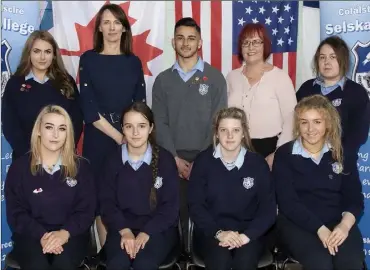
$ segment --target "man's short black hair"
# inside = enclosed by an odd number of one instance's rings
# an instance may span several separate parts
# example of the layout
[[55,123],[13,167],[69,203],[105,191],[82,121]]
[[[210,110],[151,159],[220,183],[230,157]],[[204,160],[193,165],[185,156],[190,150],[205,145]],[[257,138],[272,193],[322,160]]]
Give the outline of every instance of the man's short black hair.
[[190,17],[184,17],[176,22],[174,32],[176,32],[176,29],[181,26],[194,27],[199,34],[199,35],[201,34],[201,30],[200,27],[194,19]]

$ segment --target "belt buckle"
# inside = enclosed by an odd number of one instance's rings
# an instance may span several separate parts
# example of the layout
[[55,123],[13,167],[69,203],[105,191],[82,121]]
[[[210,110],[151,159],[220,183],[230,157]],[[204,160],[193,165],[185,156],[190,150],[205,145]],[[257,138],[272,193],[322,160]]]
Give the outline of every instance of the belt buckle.
[[112,122],[112,123],[116,123],[119,121],[115,121],[114,117],[115,113],[109,113],[110,118]]

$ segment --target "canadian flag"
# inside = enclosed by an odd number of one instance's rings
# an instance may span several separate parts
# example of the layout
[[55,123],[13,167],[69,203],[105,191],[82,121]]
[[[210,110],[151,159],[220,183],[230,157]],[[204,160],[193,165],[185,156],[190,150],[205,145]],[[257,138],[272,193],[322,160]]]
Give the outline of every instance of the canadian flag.
[[93,33],[97,13],[102,6],[107,3],[112,3],[120,5],[128,17],[132,29],[133,37],[133,49],[135,54],[141,59],[147,87],[147,102],[151,107],[151,91],[156,75],[168,67],[163,64],[163,51],[165,40],[165,24],[166,20],[164,12],[165,8],[165,1],[57,1],[53,1],[53,19],[54,25],[49,31],[52,33],[60,48],[64,63],[70,74],[75,78],[78,84],[78,73],[79,57],[86,51],[93,48]]

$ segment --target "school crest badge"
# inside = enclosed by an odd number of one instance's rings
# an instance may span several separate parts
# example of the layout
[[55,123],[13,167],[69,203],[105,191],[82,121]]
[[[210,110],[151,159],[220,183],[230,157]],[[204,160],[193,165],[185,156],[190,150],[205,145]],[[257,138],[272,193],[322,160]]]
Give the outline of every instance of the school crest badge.
[[370,41],[365,44],[359,41],[357,41],[351,50],[354,56],[355,61],[354,62],[354,66],[352,76],[352,80],[360,84],[367,90],[369,96],[370,98]]
[[199,93],[202,95],[206,95],[208,92],[209,85],[205,84],[200,84],[199,87]]
[[161,188],[163,184],[163,178],[158,176],[157,176],[156,180],[154,184],[154,187],[157,189]]
[[3,39],[1,43],[1,97],[3,96],[6,84],[10,77],[11,73],[9,62],[9,55],[12,48],[6,39]]
[[70,177],[66,177],[65,182],[66,180],[66,184],[70,187],[73,187],[77,185],[77,180],[75,179]]
[[249,189],[253,187],[254,185],[254,178],[248,177],[247,177],[243,179],[243,184],[244,188]]
[[341,105],[342,99],[339,98],[332,101],[333,106],[338,107]]
[[337,162],[336,162],[332,164],[332,168],[334,173],[339,174],[342,172],[343,168],[341,164]]

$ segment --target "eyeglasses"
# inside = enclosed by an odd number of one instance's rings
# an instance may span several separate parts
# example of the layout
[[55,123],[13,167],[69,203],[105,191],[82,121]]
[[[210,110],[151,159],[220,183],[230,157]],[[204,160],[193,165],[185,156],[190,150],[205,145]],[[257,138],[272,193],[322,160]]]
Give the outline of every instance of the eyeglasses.
[[247,40],[242,43],[242,48],[247,48],[252,44],[253,47],[258,47],[262,45],[263,43],[263,41],[261,40],[253,40],[251,41]]

